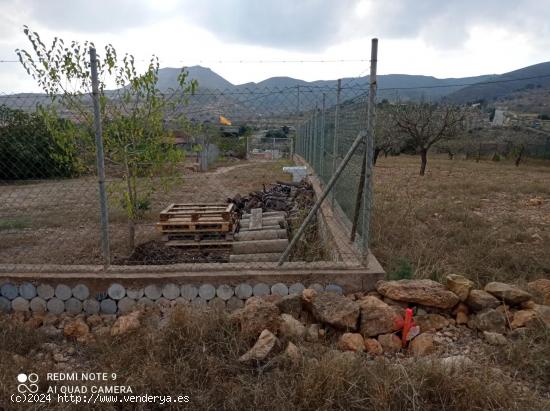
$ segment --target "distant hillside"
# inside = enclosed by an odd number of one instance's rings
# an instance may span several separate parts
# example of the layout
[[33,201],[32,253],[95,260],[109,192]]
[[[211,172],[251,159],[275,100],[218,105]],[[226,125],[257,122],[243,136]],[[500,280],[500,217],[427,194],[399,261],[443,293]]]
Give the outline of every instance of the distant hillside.
[[[487,101],[492,101],[504,98],[518,92],[533,89],[545,89],[550,88],[550,62],[545,62],[520,69],[499,75],[492,76],[486,84],[475,84],[456,91],[447,97],[449,101],[457,103],[464,103],[471,102],[483,99]],[[516,79],[528,78],[524,80],[516,80]],[[495,83],[490,82],[495,81]]]
[[[186,68],[186,69],[189,74],[188,80],[197,80],[200,86],[210,89],[220,89],[220,90],[233,88],[234,85],[210,69],[202,66],[193,66]],[[171,88],[178,88],[177,79],[181,71],[181,68],[161,68],[159,71],[158,89],[165,90]]]

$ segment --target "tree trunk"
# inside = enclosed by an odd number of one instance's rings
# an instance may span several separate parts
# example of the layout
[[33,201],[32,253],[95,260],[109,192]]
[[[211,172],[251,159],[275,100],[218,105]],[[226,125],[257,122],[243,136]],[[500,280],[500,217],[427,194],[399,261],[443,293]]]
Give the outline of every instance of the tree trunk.
[[422,149],[420,153],[421,157],[421,161],[420,176],[424,176],[427,163],[427,149]]
[[520,163],[521,162],[523,153],[524,153],[525,147],[526,146],[522,145],[519,152],[517,157],[515,161],[516,168],[517,167],[519,167]]

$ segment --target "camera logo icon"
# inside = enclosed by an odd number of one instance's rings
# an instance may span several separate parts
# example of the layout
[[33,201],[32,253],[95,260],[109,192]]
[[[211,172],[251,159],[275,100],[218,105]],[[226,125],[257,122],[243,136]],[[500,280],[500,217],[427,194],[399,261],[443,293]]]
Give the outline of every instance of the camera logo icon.
[[39,388],[37,384],[39,378],[36,373],[24,374],[26,373],[21,373],[17,375],[17,380],[19,384],[17,385],[17,389],[19,393],[29,393],[33,394],[37,392]]

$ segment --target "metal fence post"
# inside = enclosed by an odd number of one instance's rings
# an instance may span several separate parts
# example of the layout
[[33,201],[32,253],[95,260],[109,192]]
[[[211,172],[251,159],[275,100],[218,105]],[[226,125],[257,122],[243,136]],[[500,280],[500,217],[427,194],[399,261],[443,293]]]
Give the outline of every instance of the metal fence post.
[[92,95],[94,115],[94,123],[96,147],[96,160],[98,176],[100,206],[101,236],[102,251],[104,262],[104,267],[107,268],[110,263],[110,249],[109,238],[108,215],[107,196],[106,194],[105,183],[104,151],[103,147],[102,130],[99,99],[99,84],[97,67],[98,65],[95,47],[90,47],[89,53],[90,55],[91,79],[92,83]]
[[[333,144],[332,153],[332,166],[331,175],[334,175],[336,169],[337,159],[338,146],[339,128],[339,112],[341,89],[341,79],[338,79],[337,84],[337,90],[335,111],[334,130]],[[336,184],[331,192],[332,196],[332,208],[334,211],[335,205]]]
[[373,187],[372,178],[373,162],[375,118],[376,91],[377,89],[377,62],[378,38],[373,38],[371,44],[371,63],[369,79],[369,94],[367,120],[367,129],[365,154],[366,158],[366,172],[364,190],[364,202],[362,232],[362,252],[363,264],[366,265],[369,251],[368,247],[370,235],[370,221],[373,198]]
[[324,182],[324,168],[325,146],[325,113],[326,95],[327,94],[323,93],[322,98],[322,104],[321,123],[320,132],[321,136],[320,141],[320,147],[319,168],[319,174],[320,180]]

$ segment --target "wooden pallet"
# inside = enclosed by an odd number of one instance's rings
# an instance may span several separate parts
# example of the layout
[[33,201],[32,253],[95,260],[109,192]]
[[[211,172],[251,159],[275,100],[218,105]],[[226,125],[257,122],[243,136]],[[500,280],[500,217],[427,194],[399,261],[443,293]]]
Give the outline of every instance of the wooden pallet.
[[208,232],[225,233],[233,230],[233,224],[229,222],[207,221],[194,222],[185,220],[181,221],[175,219],[164,222],[157,223],[157,227],[161,230],[162,233],[204,233]]
[[234,217],[235,204],[231,203],[232,204],[172,204],[162,211],[160,213],[160,221],[167,221],[174,218],[187,217],[191,219],[191,221],[199,221],[203,219],[208,219],[212,217],[219,217],[225,221],[231,221]]
[[183,247],[187,248],[188,247],[208,249],[231,249],[233,243],[225,240],[209,240],[201,241],[175,240],[170,240],[165,243],[166,246],[175,247]]

